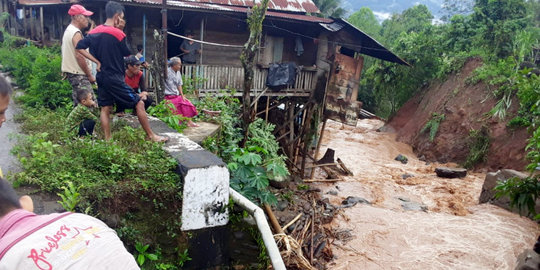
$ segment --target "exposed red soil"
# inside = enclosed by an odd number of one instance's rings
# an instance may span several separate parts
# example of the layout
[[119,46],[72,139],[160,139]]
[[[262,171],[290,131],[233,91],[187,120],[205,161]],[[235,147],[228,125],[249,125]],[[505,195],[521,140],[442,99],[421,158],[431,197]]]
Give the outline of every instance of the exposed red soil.
[[[493,108],[497,101],[488,87],[483,82],[472,85],[467,84],[466,80],[474,70],[482,65],[482,61],[478,59],[470,59],[465,64],[460,73],[450,75],[445,82],[434,84],[427,88],[422,90],[405,104],[387,124],[384,129],[396,132],[398,140],[411,145],[416,154],[430,161],[463,163],[469,153],[468,137],[471,130],[479,130],[484,126],[488,128],[491,143],[486,161],[477,165],[476,169],[483,168],[490,170],[505,168],[523,170],[527,163],[525,159],[525,151],[526,141],[529,136],[525,128],[513,129],[506,126],[507,121],[514,115],[519,106],[519,102],[514,99],[505,121],[489,116],[488,112]],[[431,118],[432,113],[445,114],[445,118],[439,126],[438,133],[433,141],[430,141],[428,131],[420,134],[421,130]]]

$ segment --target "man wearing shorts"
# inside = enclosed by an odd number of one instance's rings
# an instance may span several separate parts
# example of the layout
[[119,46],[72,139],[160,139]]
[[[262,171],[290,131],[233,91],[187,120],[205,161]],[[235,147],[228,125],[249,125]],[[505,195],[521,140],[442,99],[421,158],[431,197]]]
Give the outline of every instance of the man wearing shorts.
[[[96,78],[98,85],[98,105],[101,107],[100,118],[106,141],[111,138],[110,125],[110,115],[113,105],[116,104],[125,108],[134,108],[139,121],[149,140],[160,142],[165,142],[167,138],[156,135],[150,128],[148,117],[144,107],[144,103],[140,98],[124,81],[125,70],[124,65],[124,56],[129,56],[131,53],[126,43],[126,35],[119,29],[115,26],[125,25],[124,14],[124,7],[117,2],[109,1],[105,8],[107,19],[104,24],[99,26],[94,29],[82,40],[76,46],[77,51],[90,60],[96,63],[98,72]],[[90,54],[84,49],[90,48]]]
[[83,39],[83,36],[81,30],[89,26],[89,17],[94,13],[87,10],[82,6],[77,4],[72,6],[68,11],[68,13],[71,17],[71,22],[66,29],[63,35],[61,51],[62,51],[62,58],[61,69],[69,81],[72,86],[72,98],[74,105],[77,105],[77,100],[75,94],[80,89],[85,89],[92,90],[91,84],[96,82],[86,59],[80,54],[76,52],[75,47],[79,41]]

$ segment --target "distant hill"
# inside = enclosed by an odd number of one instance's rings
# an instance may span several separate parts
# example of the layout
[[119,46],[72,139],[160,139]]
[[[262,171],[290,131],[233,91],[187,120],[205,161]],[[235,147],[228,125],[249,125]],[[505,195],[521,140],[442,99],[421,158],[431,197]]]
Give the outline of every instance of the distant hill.
[[443,0],[417,0],[413,1],[403,0],[342,0],[342,5],[346,10],[350,10],[352,13],[358,10],[363,7],[368,7],[374,12],[377,17],[379,21],[382,21],[390,16],[394,13],[400,13],[404,10],[413,6],[416,4],[423,4],[427,6],[436,19],[440,17],[440,13],[441,7]]

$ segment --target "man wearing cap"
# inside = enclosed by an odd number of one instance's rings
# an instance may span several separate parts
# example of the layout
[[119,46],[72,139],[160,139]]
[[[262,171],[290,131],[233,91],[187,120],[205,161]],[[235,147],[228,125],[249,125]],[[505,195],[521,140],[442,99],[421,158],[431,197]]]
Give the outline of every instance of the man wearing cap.
[[[83,56],[97,64],[98,104],[101,108],[100,119],[105,138],[107,140],[111,139],[110,120],[109,116],[113,106],[116,104],[125,108],[130,108],[134,109],[137,115],[139,122],[146,133],[148,139],[157,142],[165,142],[169,138],[159,136],[152,131],[145,108],[140,96],[135,93],[131,87],[127,85],[124,79],[125,73],[124,57],[132,54],[127,46],[125,33],[119,29],[125,27],[124,8],[120,3],[109,1],[105,7],[105,11],[107,18],[105,23],[90,31],[88,35],[77,44],[76,48]],[[90,54],[86,49],[90,48]]]
[[94,13],[87,10],[82,6],[77,4],[76,5],[72,5],[68,12],[71,17],[71,22],[65,30],[62,41],[62,59],[61,70],[66,76],[72,86],[72,99],[75,106],[78,103],[75,94],[78,89],[82,89],[84,88],[92,90],[91,84],[95,82],[96,80],[92,74],[89,64],[85,58],[75,50],[77,44],[83,37],[81,30],[89,26],[89,17]]
[[[129,55],[125,60],[126,67],[125,76],[125,81],[128,86],[132,88],[134,92],[138,95],[144,103],[145,111],[149,108],[153,102],[152,97],[148,95],[147,89],[144,76],[141,70],[142,62],[134,55]],[[123,115],[125,108],[117,104],[117,110],[116,112],[118,116]]]

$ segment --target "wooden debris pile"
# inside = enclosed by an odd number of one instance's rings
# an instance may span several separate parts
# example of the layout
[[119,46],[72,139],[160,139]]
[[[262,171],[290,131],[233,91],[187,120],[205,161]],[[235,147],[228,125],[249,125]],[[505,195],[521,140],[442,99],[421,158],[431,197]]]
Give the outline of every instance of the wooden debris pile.
[[332,251],[330,247],[330,242],[333,241],[333,235],[323,225],[331,222],[338,209],[330,204],[327,200],[320,200],[318,193],[308,191],[302,199],[303,205],[298,209],[302,211],[283,226],[280,225],[269,205],[265,205],[265,210],[270,220],[275,233],[274,237],[281,251],[281,254],[288,269],[306,269],[310,270],[321,269],[326,269],[325,266],[333,257]]
[[[353,176],[353,173],[345,165],[339,157],[336,161],[334,160],[335,150],[328,148],[324,156],[319,160],[314,162],[311,166],[307,166],[306,169],[311,169],[310,178],[308,179],[304,179],[304,182],[335,182],[343,180],[342,176]],[[327,176],[326,179],[314,179],[315,171],[318,167],[323,170]]]

